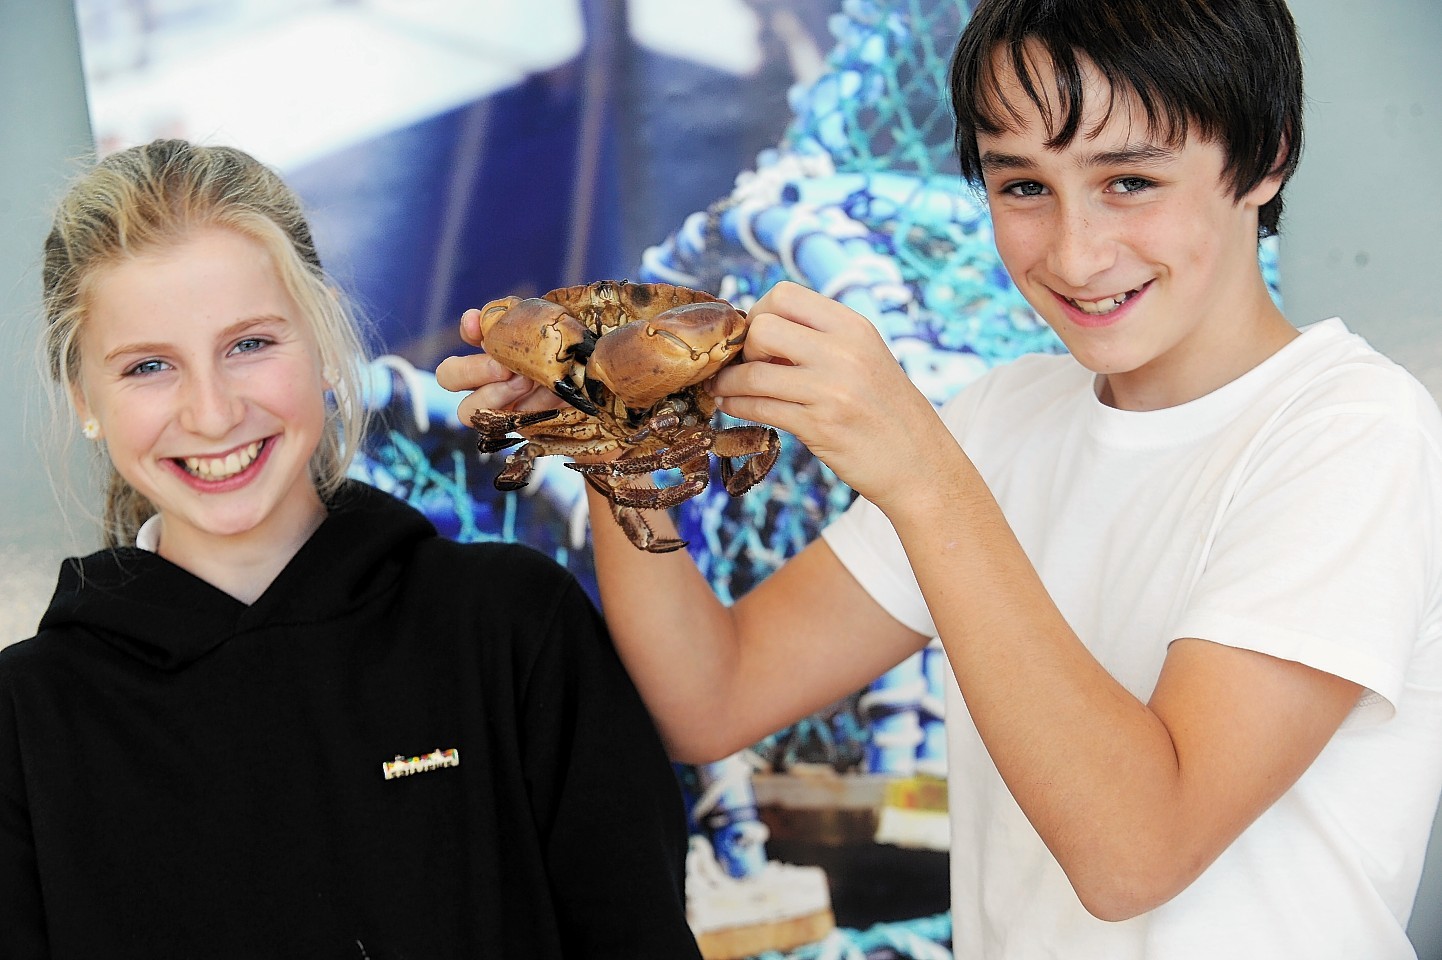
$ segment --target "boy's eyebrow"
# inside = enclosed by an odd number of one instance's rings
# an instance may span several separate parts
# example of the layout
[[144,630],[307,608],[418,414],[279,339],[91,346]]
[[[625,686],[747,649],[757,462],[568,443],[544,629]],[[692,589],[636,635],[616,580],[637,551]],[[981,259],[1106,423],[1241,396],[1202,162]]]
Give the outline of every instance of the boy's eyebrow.
[[1159,165],[1176,159],[1177,154],[1175,150],[1149,143],[1141,143],[1126,146],[1118,150],[1101,152],[1085,156],[1082,160],[1083,166],[1105,166],[1126,165],[1149,166]]
[[983,172],[998,172],[1012,170],[1023,170],[1032,168],[1034,164],[1031,160],[1023,156],[992,151],[986,151],[980,155],[981,168]]
[[[1125,146],[1119,149],[1083,154],[1077,160],[1079,166],[1088,167],[1127,166],[1156,166],[1175,160],[1177,155],[1175,150],[1149,143],[1139,143]],[[980,156],[982,172],[995,172],[1033,169],[1037,164],[1027,156],[993,151],[987,151]]]

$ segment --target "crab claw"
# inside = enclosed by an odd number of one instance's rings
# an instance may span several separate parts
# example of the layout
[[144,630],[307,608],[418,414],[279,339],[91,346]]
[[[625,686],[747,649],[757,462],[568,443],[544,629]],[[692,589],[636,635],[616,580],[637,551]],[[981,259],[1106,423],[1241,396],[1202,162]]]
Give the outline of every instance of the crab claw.
[[595,417],[599,412],[598,408],[587,395],[586,392],[569,380],[562,379],[554,382],[551,386],[552,391],[572,406],[582,412]]
[[538,383],[549,384],[553,392],[577,408],[594,416],[596,409],[576,384],[597,341],[595,334],[561,305],[539,298],[522,299],[512,296],[489,302],[481,310],[480,325],[483,349],[505,367]]
[[738,354],[747,330],[747,317],[723,301],[706,301],[674,307],[647,319],[634,320],[600,337],[587,366],[587,377],[605,384],[627,407],[643,409],[682,389],[707,379]]

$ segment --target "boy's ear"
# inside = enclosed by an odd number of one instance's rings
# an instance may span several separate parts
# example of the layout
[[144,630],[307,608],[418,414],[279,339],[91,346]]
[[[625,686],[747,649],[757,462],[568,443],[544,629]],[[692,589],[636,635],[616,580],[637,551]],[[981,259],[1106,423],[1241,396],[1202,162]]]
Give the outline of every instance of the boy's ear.
[[1260,208],[1269,202],[1279,193],[1283,183],[1281,173],[1272,173],[1262,180],[1245,195],[1243,201],[1250,205]]
[[1272,200],[1280,191],[1284,182],[1283,169],[1286,159],[1290,142],[1284,138],[1280,144],[1270,173],[1259,182],[1243,199],[1248,202],[1254,204],[1259,208]]

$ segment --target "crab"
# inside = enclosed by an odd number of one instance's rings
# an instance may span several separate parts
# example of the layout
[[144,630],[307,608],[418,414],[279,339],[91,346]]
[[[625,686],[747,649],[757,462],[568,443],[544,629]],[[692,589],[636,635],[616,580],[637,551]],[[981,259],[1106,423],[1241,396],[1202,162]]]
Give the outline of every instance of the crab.
[[[716,401],[703,384],[739,355],[750,323],[744,313],[706,292],[669,284],[606,280],[553,290],[539,298],[504,297],[481,308],[482,349],[505,367],[549,387],[568,407],[530,412],[484,409],[472,414],[471,424],[479,433],[477,449],[488,454],[519,444],[493,483],[506,492],[525,486],[537,459],[548,455],[595,456],[620,451],[610,462],[567,462],[610,502],[613,516],[635,547],[657,554],[686,547],[686,540],[658,537],[639,511],[671,508],[701,493],[709,484],[711,455],[719,457],[721,481],[729,495],[740,496],[760,482],[774,466],[781,448],[776,430],[756,424],[716,427]],[[645,476],[661,470],[680,471],[680,481],[660,488],[645,482]]]

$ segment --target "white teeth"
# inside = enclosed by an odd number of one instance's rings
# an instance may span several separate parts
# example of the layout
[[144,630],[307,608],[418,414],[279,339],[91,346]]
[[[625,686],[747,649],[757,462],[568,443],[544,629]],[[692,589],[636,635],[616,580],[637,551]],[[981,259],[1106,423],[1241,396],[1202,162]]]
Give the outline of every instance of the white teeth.
[[208,481],[217,481],[226,479],[243,471],[255,460],[262,446],[262,442],[256,441],[239,451],[231,453],[223,458],[188,457],[184,459],[185,468],[192,474]]
[[1133,290],[1118,296],[1090,301],[1080,300],[1073,298],[1067,298],[1069,302],[1085,313],[1092,315],[1102,315],[1114,311],[1133,296],[1137,292]]

